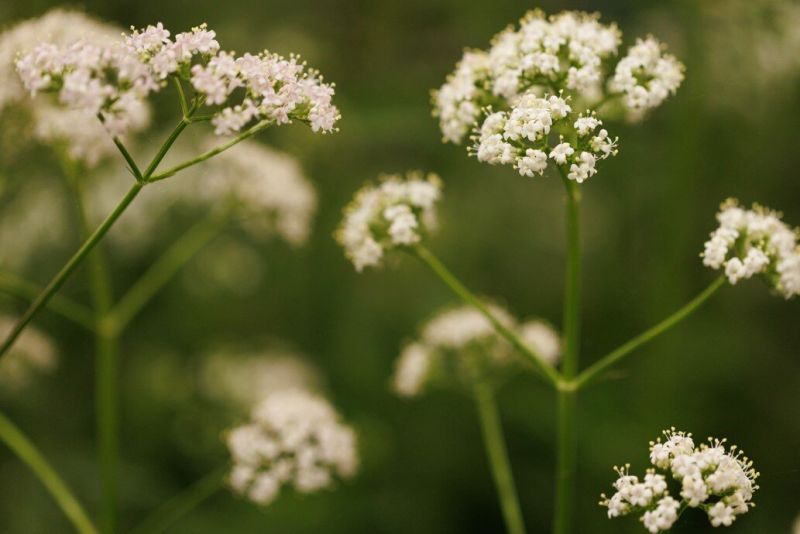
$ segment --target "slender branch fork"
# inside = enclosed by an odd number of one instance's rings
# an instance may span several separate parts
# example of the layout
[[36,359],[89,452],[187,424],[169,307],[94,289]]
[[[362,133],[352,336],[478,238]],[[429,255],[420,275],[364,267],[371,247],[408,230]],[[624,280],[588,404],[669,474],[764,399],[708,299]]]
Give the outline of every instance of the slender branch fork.
[[[569,534],[573,529],[572,501],[574,497],[577,456],[577,395],[579,390],[592,383],[610,368],[656,337],[672,328],[699,308],[724,285],[725,277],[719,277],[687,304],[663,320],[606,355],[579,373],[580,311],[580,240],[579,211],[580,197],[577,184],[567,179],[561,168],[566,191],[567,265],[565,278],[564,335],[564,355],[561,372],[547,363],[494,315],[484,302],[463,285],[428,249],[419,244],[405,249],[412,255],[419,259],[461,299],[478,310],[490,321],[497,332],[502,336],[532,364],[535,370],[557,393],[557,453],[554,534]],[[502,489],[497,487],[503,500]]]

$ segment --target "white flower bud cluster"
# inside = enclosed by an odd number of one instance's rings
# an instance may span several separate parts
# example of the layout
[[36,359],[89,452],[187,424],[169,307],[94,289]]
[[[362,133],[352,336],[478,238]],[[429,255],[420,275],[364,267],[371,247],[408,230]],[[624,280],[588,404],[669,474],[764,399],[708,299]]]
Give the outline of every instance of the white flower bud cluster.
[[[413,397],[422,393],[429,384],[438,380],[454,380],[468,386],[474,383],[476,379],[484,379],[500,370],[505,369],[514,362],[513,349],[509,343],[497,333],[493,325],[480,311],[470,306],[448,308],[438,313],[421,328],[420,338],[406,345],[396,363],[392,389],[400,396]],[[508,311],[495,304],[486,304],[492,313],[502,324],[517,332],[525,343],[536,353],[552,365],[556,364],[561,352],[560,338],[550,325],[540,320],[532,320],[519,324]]]
[[[258,55],[246,54],[236,58],[233,53],[221,51],[215,32],[202,25],[170,38],[170,32],[159,23],[140,30],[135,29],[121,40],[108,45],[99,45],[79,40],[66,46],[43,42],[20,57],[16,63],[18,72],[26,88],[34,95],[40,91],[58,92],[60,103],[101,117],[110,133],[120,135],[126,132],[133,122],[131,115],[148,95],[165,87],[167,78],[173,76],[186,80],[208,105],[223,106],[212,118],[216,134],[225,135],[239,131],[252,122],[267,120],[282,125],[296,119],[308,123],[314,131],[331,132],[340,116],[337,108],[332,104],[333,86],[323,83],[319,72],[308,70],[294,55],[288,59],[266,51]],[[231,102],[233,91],[242,87],[244,95],[241,101]]]
[[[664,431],[665,442],[660,439],[650,444],[650,461],[654,467],[648,470],[643,480],[629,474],[629,466],[615,469],[619,476],[613,485],[616,491],[610,498],[603,495],[600,504],[608,509],[608,518],[614,518],[634,513],[644,513],[640,518],[648,532],[655,533],[669,530],[677,520],[681,511],[687,507],[702,509],[714,527],[731,525],[738,515],[745,513],[753,506],[752,497],[758,486],[754,483],[760,474],[752,468],[752,463],[735,446],[725,449],[725,440],[717,440],[712,438],[696,447],[691,434],[673,430]],[[667,481],[670,477],[679,483],[680,502],[670,495]]]
[[[8,354],[6,354],[0,362],[0,389],[12,393],[18,392],[29,384],[39,374],[52,372],[58,364],[58,355],[54,343],[50,337],[34,327],[28,327],[20,336]],[[17,321],[14,317],[0,315],[0,338],[5,338],[11,331]]]
[[638,39],[635,45],[630,48],[626,56],[620,60],[616,67],[614,75],[610,82],[611,91],[624,93],[624,105],[633,112],[641,112],[658,107],[666,100],[669,95],[674,95],[683,81],[685,66],[672,55],[664,53],[666,47],[652,36],[642,39]]
[[386,253],[394,248],[413,245],[421,240],[423,232],[432,230],[436,224],[435,204],[441,196],[441,180],[436,174],[430,173],[426,175],[418,171],[412,171],[404,175],[383,175],[378,185],[368,184],[358,191],[354,199],[344,210],[344,218],[336,233],[336,240],[344,247],[346,256],[351,260],[357,271],[361,272],[365,267],[380,265]]
[[300,493],[312,493],[332,486],[336,477],[350,478],[357,472],[358,460],[355,432],[343,423],[334,409],[324,398],[299,390],[285,390],[271,394],[254,408],[249,422],[227,432],[227,442],[233,461],[228,483],[235,492],[261,506],[267,506],[277,498],[282,487],[291,486]]
[[735,284],[740,280],[750,278],[758,274],[763,275],[772,288],[788,299],[800,294],[800,245],[798,245],[798,230],[791,228],[781,221],[781,214],[756,204],[749,210],[740,206],[737,200],[729,199],[723,203],[717,216],[720,225],[718,229],[711,233],[710,238],[705,244],[702,256],[704,265],[716,270],[724,268],[725,274],[731,284]]
[[[104,158],[116,153],[116,148],[95,115],[82,110],[69,109],[55,104],[46,98],[26,99],[27,92],[15,70],[15,62],[20,54],[31,50],[44,40],[59,46],[68,46],[79,40],[98,46],[110,46],[119,39],[121,28],[98,21],[80,12],[56,8],[37,18],[21,22],[0,33],[0,76],[4,81],[0,88],[0,111],[9,106],[28,110],[31,127],[15,134],[32,137],[36,140],[49,145],[63,146],[68,156],[88,167],[94,167]],[[150,123],[150,108],[144,102],[129,102],[128,117],[128,132],[142,131]]]
[[[550,160],[563,169],[568,179],[581,183],[597,173],[596,162],[617,154],[617,138],[610,138],[607,130],[600,128],[602,121],[593,113],[588,111],[572,121],[567,119],[573,110],[565,98],[553,95],[541,98],[532,93],[525,93],[510,112],[495,112],[488,115],[481,126],[475,130],[473,151],[479,160],[494,165],[511,165],[520,175],[530,177],[544,174]],[[564,131],[572,130],[570,137],[575,139],[572,143],[565,141],[563,134],[551,145],[551,130],[559,127]]]
[[234,347],[220,347],[209,354],[203,362],[200,372],[200,387],[205,396],[237,407],[249,409],[275,392],[296,389],[311,391],[317,391],[322,381],[318,370],[304,357],[286,348],[270,344],[271,345],[247,350]]
[[[683,66],[672,56],[664,53],[663,46],[651,37],[637,42],[619,63],[614,74],[607,70],[608,61],[617,55],[622,36],[616,24],[600,24],[598,14],[565,11],[548,18],[539,10],[524,15],[517,28],[510,26],[494,37],[490,50],[468,50],[441,88],[433,92],[433,114],[439,119],[444,141],[460,144],[471,130],[481,135],[486,131],[484,152],[503,164],[512,164],[524,175],[541,174],[551,153],[542,146],[518,146],[516,151],[508,149],[497,136],[498,117],[491,118],[486,126],[482,113],[492,116],[497,111],[505,113],[508,121],[515,112],[525,118],[528,125],[539,124],[533,131],[546,139],[549,129],[544,126],[548,119],[533,121],[531,115],[541,113],[544,99],[556,98],[571,102],[579,108],[600,111],[611,100],[621,96],[621,104],[627,113],[638,115],[661,104],[669,94],[674,94],[683,79]],[[597,134],[596,149],[592,151],[572,146],[573,153],[568,153],[566,145],[558,153],[562,159],[571,156],[576,169],[573,174],[576,181],[591,176],[598,153],[615,154],[616,139],[611,140],[606,132]],[[572,128],[562,127],[556,131],[572,141]],[[567,105],[567,113],[554,112],[553,123],[571,111]]]

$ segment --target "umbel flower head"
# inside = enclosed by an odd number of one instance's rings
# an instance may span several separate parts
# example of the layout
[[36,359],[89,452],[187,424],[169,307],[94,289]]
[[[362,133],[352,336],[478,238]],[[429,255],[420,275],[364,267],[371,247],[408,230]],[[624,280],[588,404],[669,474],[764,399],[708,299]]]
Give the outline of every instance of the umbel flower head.
[[[679,432],[673,428],[664,432],[664,442],[660,438],[650,444],[650,460],[653,468],[648,469],[643,479],[629,474],[629,464],[622,468],[615,468],[619,476],[613,485],[616,491],[610,498],[603,494],[600,504],[608,509],[608,518],[614,518],[635,513],[643,513],[640,518],[648,532],[655,533],[669,530],[677,520],[681,512],[687,507],[699,509],[706,513],[712,526],[730,526],[737,517],[753,507],[752,498],[758,487],[756,483],[759,473],[752,468],[752,463],[735,445],[726,450],[725,440],[710,439],[696,447],[691,434]],[[677,482],[677,499],[672,496],[668,482],[671,479]]]
[[[110,46],[119,39],[122,29],[114,25],[101,22],[81,12],[56,8],[37,18],[21,22],[0,33],[0,78],[4,81],[0,86],[0,112],[11,107],[26,114],[25,126],[15,131],[15,140],[21,135],[30,136],[43,144],[61,146],[69,157],[82,163],[88,167],[94,167],[103,158],[116,153],[116,148],[95,115],[61,106],[47,98],[29,99],[27,92],[15,70],[15,63],[21,53],[30,51],[43,41],[59,46],[68,46],[80,41],[97,46]],[[127,112],[129,133],[141,130],[150,124],[150,107],[140,102],[129,106]]]
[[[397,361],[393,381],[393,390],[402,397],[414,397],[423,392],[429,384],[440,382],[452,382],[469,387],[480,381],[492,379],[521,360],[515,358],[514,350],[508,342],[497,333],[494,327],[480,311],[469,305],[443,309],[421,327],[419,339],[411,342],[404,347]],[[537,354],[550,364],[555,365],[560,355],[561,349],[559,336],[550,325],[543,321],[535,319],[520,324],[503,308],[495,304],[486,304],[494,316],[507,327],[517,332],[525,343]]]
[[441,197],[441,181],[437,174],[430,173],[426,175],[418,171],[412,171],[403,176],[398,174],[382,175],[377,185],[367,184],[357,192],[353,201],[345,208],[343,220],[335,235],[336,239],[345,249],[345,253],[360,273],[365,267],[380,265],[385,254],[394,248],[414,245],[420,241],[424,232],[432,230],[436,224],[435,202]]
[[323,82],[318,72],[309,69],[294,55],[288,58],[266,51],[256,55],[248,53],[238,57],[221,49],[215,33],[204,24],[174,36],[159,23],[140,30],[132,29],[131,33],[106,46],[79,40],[65,46],[47,42],[39,44],[18,58],[16,65],[24,86],[34,95],[39,92],[56,92],[60,104],[101,117],[110,134],[121,135],[130,128],[134,109],[152,93],[160,91],[171,76],[186,81],[207,104],[218,107],[212,119],[217,134],[225,135],[240,131],[249,124],[260,121],[284,124],[294,119],[308,123],[314,131],[330,132],[334,129],[340,113],[332,103],[333,86]]
[[[0,360],[0,390],[12,392],[18,392],[30,383],[37,374],[53,372],[58,362],[58,355],[54,344],[51,338],[34,327],[30,327],[23,332],[10,352]],[[15,318],[0,315],[0,337],[7,336],[16,322]]]
[[438,117],[445,142],[461,143],[472,132],[471,152],[484,162],[511,166],[524,176],[541,175],[552,160],[570,179],[580,183],[595,174],[597,161],[616,154],[617,138],[611,137],[598,116],[610,110],[621,110],[631,118],[642,117],[645,112],[658,106],[679,87],[683,79],[683,65],[664,51],[664,46],[652,37],[638,40],[611,71],[609,65],[618,52],[622,34],[615,24],[602,24],[599,15],[569,11],[548,17],[538,10],[527,13],[517,27],[510,26],[494,37],[488,50],[467,50],[444,85],[433,93],[434,116]]
[[278,495],[281,488],[290,484],[299,493],[311,493],[332,486],[336,477],[348,478],[354,475],[358,466],[355,432],[343,423],[334,409],[325,399],[298,389],[275,392],[259,403],[253,410],[250,422],[229,431],[226,440],[234,463],[228,481],[235,492],[262,506],[269,505]]
[[724,269],[725,274],[731,284],[736,284],[739,280],[751,278],[755,275],[761,275],[774,290],[788,299],[800,294],[800,245],[798,245],[798,230],[791,228],[781,221],[782,214],[756,204],[749,210],[741,207],[736,199],[728,199],[723,203],[717,216],[720,227],[710,234],[710,238],[705,244],[702,256],[704,265],[716,270]]

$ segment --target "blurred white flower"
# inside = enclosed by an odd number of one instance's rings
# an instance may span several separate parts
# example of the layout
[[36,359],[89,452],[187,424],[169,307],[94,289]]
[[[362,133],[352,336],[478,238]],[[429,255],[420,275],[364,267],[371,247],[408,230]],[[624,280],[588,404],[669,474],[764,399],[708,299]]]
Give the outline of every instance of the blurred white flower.
[[742,208],[736,199],[729,199],[723,203],[717,216],[720,225],[718,229],[711,233],[710,238],[705,244],[702,256],[704,265],[716,270],[723,269],[730,283],[735,284],[740,280],[750,278],[758,274],[762,275],[775,290],[788,299],[800,294],[800,245],[798,245],[798,230],[791,228],[781,221],[781,214],[756,204],[749,210]]
[[341,422],[338,414],[325,399],[300,390],[286,390],[273,393],[256,406],[248,423],[231,429],[227,435],[227,444],[234,462],[229,477],[229,484],[235,492],[261,506],[267,506],[276,499],[282,487],[290,485],[299,493],[311,493],[332,486],[336,477],[351,478],[359,468],[356,437],[352,429]]
[[201,389],[206,396],[241,407],[250,408],[275,392],[293,389],[312,391],[319,389],[321,381],[318,371],[303,357],[286,349],[270,347],[258,350],[240,350],[222,347],[208,355],[202,365],[200,379]]
[[[18,392],[25,387],[39,374],[52,372],[58,364],[58,354],[54,343],[51,338],[35,327],[28,327],[19,337],[17,341],[10,351],[0,361],[0,389],[7,392],[14,393]],[[5,338],[10,332],[16,323],[16,318],[0,315],[0,338]]]
[[[760,474],[752,468],[752,463],[735,445],[726,450],[724,440],[716,440],[712,438],[696,447],[691,435],[674,429],[664,431],[665,440],[658,439],[650,444],[650,458],[654,468],[649,469],[643,480],[629,474],[629,464],[622,468],[615,468],[619,476],[613,485],[616,491],[610,498],[603,494],[600,504],[608,509],[608,517],[612,518],[642,512],[641,520],[648,532],[655,533],[669,530],[677,520],[681,510],[687,507],[699,508],[705,511],[712,526],[730,526],[737,516],[747,512],[752,506],[752,497],[758,486],[754,483]],[[680,483],[680,502],[670,495],[666,481],[668,476]]]
[[435,204],[441,196],[441,179],[432,173],[426,175],[415,171],[403,175],[384,175],[377,186],[369,184],[357,192],[354,199],[344,210],[344,218],[336,233],[336,240],[345,248],[345,253],[360,273],[365,267],[380,265],[385,253],[395,248],[414,244],[420,241],[423,233],[432,230],[436,223]]
[[[453,380],[467,386],[474,384],[476,380],[485,380],[495,374],[509,368],[515,361],[514,350],[481,312],[473,307],[465,306],[443,309],[421,327],[419,339],[407,344],[397,359],[393,381],[393,389],[399,396],[412,397],[419,395],[431,382]],[[507,327],[517,331],[523,342],[550,364],[555,364],[560,354],[560,340],[557,333],[544,321],[532,320],[519,324],[509,312],[495,304],[486,304],[494,316]]]

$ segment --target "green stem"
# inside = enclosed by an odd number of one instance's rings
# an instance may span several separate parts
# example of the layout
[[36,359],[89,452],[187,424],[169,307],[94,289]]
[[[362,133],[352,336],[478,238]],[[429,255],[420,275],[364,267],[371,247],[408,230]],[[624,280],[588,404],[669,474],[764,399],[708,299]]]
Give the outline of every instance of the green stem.
[[180,105],[183,117],[188,118],[190,111],[188,101],[185,95],[184,89],[179,77],[177,76],[173,76],[172,79],[176,88],[179,98]]
[[519,336],[497,319],[485,303],[471,292],[426,248],[420,245],[416,245],[408,250],[424,263],[459,297],[465,302],[475,307],[491,322],[497,332],[509,341],[514,348],[527,357],[544,379],[551,385],[556,386],[561,382],[559,373],[521,340]]
[[227,211],[219,210],[214,214],[204,219],[185,232],[164,254],[160,256],[118,302],[107,317],[106,327],[109,331],[116,332],[122,331],[136,315],[152,298],[194,255],[219,234],[227,217]]
[[497,407],[491,387],[482,383],[475,385],[475,397],[478,415],[487,452],[488,459],[490,464],[507,530],[509,534],[525,534],[525,527],[514,482]]
[[[95,330],[95,320],[92,311],[85,306],[69,298],[55,294],[48,304],[49,309],[67,319],[89,330]],[[21,299],[32,301],[40,292],[42,287],[12,273],[0,272],[0,291]]]
[[716,279],[704,290],[687,304],[659,323],[625,343],[602,358],[581,373],[574,382],[575,388],[581,388],[591,383],[599,377],[603,372],[646,343],[674,326],[694,312],[723,286],[725,282],[725,277],[721,276]]
[[68,278],[94,247],[105,235],[138,194],[143,186],[137,182],[130,189],[117,206],[54,277],[34,300],[15,325],[0,347],[0,358],[7,352],[27,325],[40,310],[61,287]]
[[[117,474],[118,470],[119,427],[118,364],[118,336],[103,328],[104,321],[110,308],[113,297],[107,259],[101,245],[91,251],[88,258],[90,290],[96,318],[95,337],[96,378],[95,393],[96,428],[98,443],[101,477],[102,508],[101,525],[104,532],[111,534],[116,531],[118,496]],[[77,167],[67,159],[62,159],[62,166],[75,194],[79,224],[84,235],[89,235],[90,225],[84,199],[85,195]]]
[[[577,374],[579,357],[580,323],[580,220],[579,216],[580,192],[577,184],[564,176],[563,170],[559,166],[565,186],[566,194],[567,264],[565,278],[565,296],[563,325],[564,333],[564,354],[562,364],[562,374],[567,384]],[[572,387],[560,387],[558,393],[557,428],[557,455],[555,503],[555,515],[553,528],[554,534],[569,534],[573,527],[573,507],[577,458],[577,404],[576,393]]]
[[242,141],[254,135],[272,124],[272,120],[265,120],[258,123],[249,129],[225,143],[202,154],[192,159],[175,166],[161,173],[155,175],[151,177],[147,175],[148,181],[153,182],[161,180],[170,177],[187,168],[202,162],[228,149]]
[[216,493],[223,485],[226,468],[212,472],[189,487],[162,505],[132,530],[128,534],[159,534],[166,531],[180,519]]
[[34,473],[46,488],[78,532],[82,534],[98,534],[98,530],[94,526],[82,507],[63,481],[26,436],[4,415],[0,412],[0,438]]

